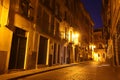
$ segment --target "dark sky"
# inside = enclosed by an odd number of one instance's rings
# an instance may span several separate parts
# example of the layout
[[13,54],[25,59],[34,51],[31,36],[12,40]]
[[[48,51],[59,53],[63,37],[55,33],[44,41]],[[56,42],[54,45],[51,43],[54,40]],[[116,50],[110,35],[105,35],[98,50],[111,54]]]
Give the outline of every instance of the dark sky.
[[94,29],[102,27],[103,23],[102,24],[101,14],[102,4],[102,0],[81,0],[81,1],[90,15],[93,20],[95,24]]

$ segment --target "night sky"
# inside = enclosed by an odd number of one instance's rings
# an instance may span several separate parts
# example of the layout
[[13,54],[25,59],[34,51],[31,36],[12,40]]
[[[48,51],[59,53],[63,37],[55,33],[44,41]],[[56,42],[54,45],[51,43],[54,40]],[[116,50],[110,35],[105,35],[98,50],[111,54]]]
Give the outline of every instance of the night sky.
[[88,12],[93,20],[95,24],[94,27],[94,29],[103,27],[103,25],[101,17],[102,1],[103,0],[81,0],[81,1],[83,4],[85,8]]

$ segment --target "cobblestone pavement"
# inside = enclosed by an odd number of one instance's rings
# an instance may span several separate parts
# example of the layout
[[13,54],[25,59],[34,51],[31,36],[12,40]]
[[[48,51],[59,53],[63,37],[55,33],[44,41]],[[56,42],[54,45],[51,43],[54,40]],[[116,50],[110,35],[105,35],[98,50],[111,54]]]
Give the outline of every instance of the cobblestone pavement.
[[84,62],[86,63],[81,63],[78,65],[64,68],[60,69],[47,72],[33,75],[31,76],[24,77],[20,79],[17,80],[120,80],[119,75],[120,77],[120,71],[119,71],[120,69],[113,67],[107,64],[99,64],[96,62]]

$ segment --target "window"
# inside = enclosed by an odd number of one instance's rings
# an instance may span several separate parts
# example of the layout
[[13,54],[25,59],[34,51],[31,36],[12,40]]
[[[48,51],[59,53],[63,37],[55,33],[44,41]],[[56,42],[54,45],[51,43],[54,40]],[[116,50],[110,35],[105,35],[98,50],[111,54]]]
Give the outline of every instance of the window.
[[69,34],[71,35],[69,35],[70,41],[71,43],[72,41],[72,34],[73,34],[71,30]]
[[59,15],[59,6],[60,5],[56,4],[55,9],[55,15]]
[[99,44],[99,49],[102,49],[103,48],[102,44]]
[[65,27],[65,39],[68,40],[69,36],[67,27]]
[[68,0],[66,0],[65,3],[66,7],[69,8],[70,6],[69,5],[70,1]]
[[46,6],[50,6],[50,1],[52,0],[45,0],[45,4]]
[[28,16],[29,2],[26,0],[22,0],[20,1],[21,13],[24,14],[26,16]]
[[51,1],[50,5],[51,9],[54,9],[55,7],[55,0],[49,0]]
[[55,28],[54,25],[54,17],[52,15],[51,20],[51,30],[50,30],[53,36],[54,32],[53,34]]
[[34,18],[32,16],[33,9],[31,5],[31,2],[27,0],[20,0],[20,13],[24,16],[30,19]]
[[44,11],[43,13],[42,20],[42,30],[47,33],[48,33],[48,28],[49,30],[48,26],[49,28],[49,17],[48,13]]
[[56,24],[56,34],[59,38],[60,34],[59,27],[59,23],[57,21]]
[[103,53],[103,58],[105,58],[105,53]]
[[38,5],[37,16],[37,21],[36,21],[38,25],[41,25],[42,15],[42,9],[40,5]]
[[67,12],[65,10],[64,15],[64,20],[67,20]]

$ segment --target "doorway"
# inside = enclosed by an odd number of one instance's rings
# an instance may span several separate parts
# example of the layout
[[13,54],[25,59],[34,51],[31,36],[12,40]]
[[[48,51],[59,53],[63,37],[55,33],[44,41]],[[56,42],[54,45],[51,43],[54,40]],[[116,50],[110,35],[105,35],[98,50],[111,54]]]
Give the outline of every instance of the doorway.
[[74,51],[75,49],[75,62],[79,61],[78,60],[78,54],[77,56],[78,52],[78,47],[76,45]]
[[12,43],[10,55],[9,65],[9,69],[24,69],[24,62],[25,58],[26,44],[26,40],[27,38],[25,36],[25,31],[19,28],[16,28],[14,33],[13,34]]
[[57,63],[60,63],[60,45],[58,45],[58,54]]
[[55,42],[54,44],[54,51],[53,60],[53,64],[56,64],[56,48],[57,46]]
[[47,52],[47,49],[48,39],[42,36],[40,36],[39,51],[38,56],[38,64],[46,65]]

